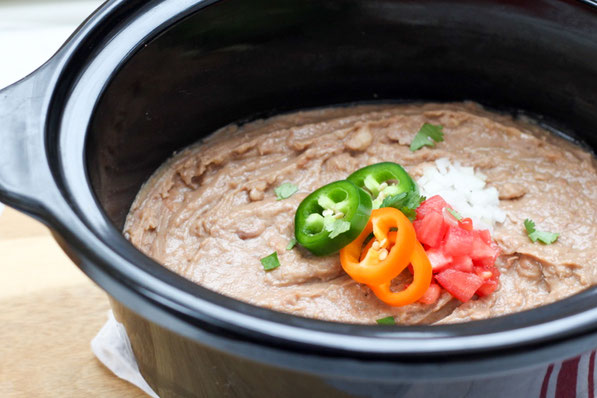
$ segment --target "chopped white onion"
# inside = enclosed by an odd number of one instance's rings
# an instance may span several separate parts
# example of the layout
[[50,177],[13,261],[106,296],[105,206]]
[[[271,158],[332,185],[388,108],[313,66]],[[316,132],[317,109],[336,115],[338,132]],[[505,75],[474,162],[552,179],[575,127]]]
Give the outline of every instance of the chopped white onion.
[[472,218],[475,229],[487,229],[492,230],[496,223],[504,223],[506,216],[505,212],[499,208],[499,193],[495,187],[486,187],[486,176],[479,172],[475,172],[474,167],[464,167],[458,162],[453,163],[447,158],[436,159],[434,166],[426,167],[423,171],[423,175],[417,182],[422,195],[429,197],[439,195],[465,218]]

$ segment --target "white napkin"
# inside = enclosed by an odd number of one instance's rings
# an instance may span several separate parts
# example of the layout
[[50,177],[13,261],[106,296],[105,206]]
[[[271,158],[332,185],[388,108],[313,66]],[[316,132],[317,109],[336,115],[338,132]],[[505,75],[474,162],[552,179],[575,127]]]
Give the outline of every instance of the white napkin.
[[138,387],[150,396],[154,398],[160,398],[145,381],[140,372],[125,329],[123,325],[116,320],[112,312],[108,312],[108,320],[99,332],[91,342],[91,348],[96,357],[112,372],[117,376],[129,382]]

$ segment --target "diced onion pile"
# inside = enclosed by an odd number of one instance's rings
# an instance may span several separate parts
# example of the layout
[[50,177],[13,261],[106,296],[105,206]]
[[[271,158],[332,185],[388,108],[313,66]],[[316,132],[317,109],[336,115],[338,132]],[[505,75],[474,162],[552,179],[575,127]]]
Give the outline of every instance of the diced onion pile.
[[417,182],[422,195],[429,197],[439,194],[447,202],[451,204],[457,212],[465,218],[472,218],[475,229],[488,229],[492,231],[496,223],[503,223],[505,219],[505,212],[499,208],[499,195],[497,189],[493,187],[486,187],[486,176],[479,172],[475,172],[474,167],[465,167],[456,162],[452,164],[448,158],[442,158],[435,161],[435,165],[423,169],[423,175]]

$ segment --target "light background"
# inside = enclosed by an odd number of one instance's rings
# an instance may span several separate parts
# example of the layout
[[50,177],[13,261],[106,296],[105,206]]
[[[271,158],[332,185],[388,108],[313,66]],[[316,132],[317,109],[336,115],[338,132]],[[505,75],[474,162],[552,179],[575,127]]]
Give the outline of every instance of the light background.
[[[0,398],[72,397],[101,398],[142,398],[146,396],[142,391],[115,376],[96,359],[90,349],[90,342],[100,329],[110,307],[106,294],[100,289],[75,266],[58,246],[47,228],[34,220],[10,208],[5,208],[0,217],[0,342]],[[49,59],[68,38],[80,23],[101,4],[101,0],[64,0],[54,1],[0,0],[0,89],[28,75]]]
[[0,88],[7,86],[31,73],[49,59],[69,37],[80,23],[104,2],[97,0],[24,1],[20,0],[0,0]]

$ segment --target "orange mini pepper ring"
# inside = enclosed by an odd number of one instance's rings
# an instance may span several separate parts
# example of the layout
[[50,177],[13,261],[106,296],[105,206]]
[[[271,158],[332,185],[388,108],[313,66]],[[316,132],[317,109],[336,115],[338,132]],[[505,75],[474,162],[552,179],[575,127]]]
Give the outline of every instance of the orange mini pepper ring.
[[377,297],[384,302],[392,306],[401,306],[410,304],[415,302],[421,298],[429,287],[432,279],[432,268],[424,249],[420,243],[416,242],[414,251],[411,258],[412,265],[414,270],[412,283],[405,289],[399,292],[393,292],[390,290],[391,280],[378,285],[368,285]]
[[[358,282],[377,286],[390,281],[401,273],[409,264],[417,241],[414,228],[406,216],[397,209],[388,207],[373,210],[370,218],[365,228],[356,239],[340,251],[340,258],[342,266],[346,273]],[[387,258],[379,260],[379,251],[369,249],[361,262],[360,259],[364,241],[373,232],[375,239],[379,242],[386,241],[384,248],[388,248],[390,244],[388,235],[391,228],[397,228],[395,244],[388,251]]]

